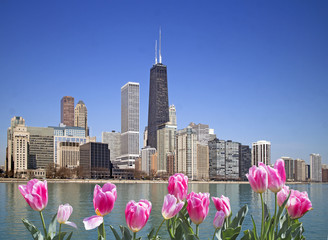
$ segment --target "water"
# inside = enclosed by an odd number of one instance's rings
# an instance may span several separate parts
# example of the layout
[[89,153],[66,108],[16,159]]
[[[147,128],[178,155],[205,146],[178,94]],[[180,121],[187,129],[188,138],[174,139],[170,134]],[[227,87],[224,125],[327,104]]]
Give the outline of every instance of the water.
[[[48,183],[49,199],[48,207],[43,211],[47,226],[51,218],[57,211],[59,205],[67,203],[71,204],[74,210],[70,220],[78,225],[78,231],[68,226],[63,225],[62,231],[70,231],[74,230],[73,239],[97,239],[97,231],[93,230],[85,231],[82,220],[86,217],[95,215],[92,202],[93,198],[93,191],[95,184],[82,183]],[[138,201],[141,199],[147,199],[151,201],[153,206],[150,218],[143,230],[139,232],[137,236],[142,236],[146,240],[146,235],[153,227],[157,228],[162,220],[161,210],[164,196],[167,194],[167,184],[160,183],[156,184],[152,183],[139,184],[123,184],[117,183],[117,200],[113,211],[105,217],[106,228],[108,239],[114,238],[108,225],[113,225],[119,231],[118,225],[126,225],[124,214],[125,207],[128,201],[132,199]],[[18,189],[18,183],[0,183],[0,205],[2,208],[0,212],[0,239],[32,239],[25,227],[21,221],[22,218],[27,218],[42,230],[39,214],[30,208],[21,195]],[[261,218],[261,206],[259,194],[254,193],[248,184],[205,184],[195,183],[189,185],[189,191],[200,192],[208,192],[213,196],[221,196],[222,194],[230,198],[233,215],[235,215],[241,206],[248,204],[249,210],[243,225],[243,229],[252,228],[251,219],[252,214],[258,224]],[[327,205],[328,195],[328,184],[305,184],[303,185],[289,185],[294,189],[302,191],[307,191],[312,202],[314,210],[307,213],[301,220],[304,223],[306,239],[328,239],[328,229],[327,225],[328,219],[328,209]],[[201,239],[206,239],[211,238],[214,230],[212,224],[215,213],[215,207],[211,200],[209,214],[205,220],[200,226],[200,231]],[[263,197],[273,211],[274,197],[273,193],[267,192]],[[164,239],[168,239],[164,226],[159,233]]]

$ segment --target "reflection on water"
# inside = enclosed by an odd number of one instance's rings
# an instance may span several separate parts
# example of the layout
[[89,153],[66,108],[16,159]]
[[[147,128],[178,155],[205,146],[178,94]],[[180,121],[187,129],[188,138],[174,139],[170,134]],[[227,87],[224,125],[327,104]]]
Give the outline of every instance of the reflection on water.
[[[96,230],[85,231],[82,220],[86,217],[95,215],[93,207],[93,196],[94,184],[64,183],[58,183],[56,184],[48,183],[49,201],[47,208],[43,211],[48,225],[50,219],[57,211],[58,206],[61,204],[69,203],[73,206],[74,210],[70,220],[76,223],[79,229],[74,231],[73,239],[94,239],[98,236]],[[108,226],[113,225],[118,229],[119,224],[126,226],[124,213],[125,207],[129,200],[139,201],[141,199],[147,199],[151,201],[152,205],[152,212],[146,227],[137,235],[146,238],[146,234],[154,227],[157,228],[162,220],[161,210],[164,197],[167,193],[167,184],[148,184],[116,184],[117,188],[117,199],[113,211],[105,217],[105,221],[107,228],[108,239],[112,239],[112,234]],[[0,203],[3,208],[1,212],[0,225],[0,234],[8,239],[30,239],[28,233],[21,221],[22,218],[26,218],[33,222],[40,229],[42,229],[38,213],[32,210],[27,204],[19,192],[17,183],[0,183]],[[189,184],[189,191],[200,192],[209,192],[211,196],[220,197],[224,195],[230,198],[233,214],[234,216],[241,206],[248,204],[249,211],[242,229],[252,228],[251,219],[251,214],[259,225],[261,217],[261,202],[259,194],[254,193],[248,184],[204,184],[196,183],[194,184]],[[307,191],[312,202],[314,210],[307,214],[301,219],[305,226],[305,235],[309,239],[327,239],[328,231],[326,224],[328,220],[328,208],[325,206],[328,198],[328,184],[305,184],[303,185],[290,185],[291,188],[303,191]],[[200,228],[200,233],[203,239],[211,238],[214,230],[212,224],[216,210],[214,205],[211,201],[209,214]],[[263,196],[272,212],[274,211],[274,194],[270,192],[265,192]],[[160,233],[164,240],[166,235],[165,227],[162,227]],[[67,226],[63,226],[63,231],[72,231],[73,229]]]

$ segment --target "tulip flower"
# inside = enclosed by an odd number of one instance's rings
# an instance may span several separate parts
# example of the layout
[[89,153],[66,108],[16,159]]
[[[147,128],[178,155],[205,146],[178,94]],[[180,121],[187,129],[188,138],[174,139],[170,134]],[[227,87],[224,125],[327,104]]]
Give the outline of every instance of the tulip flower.
[[41,212],[47,205],[48,201],[48,196],[47,181],[42,182],[36,179],[35,179],[28,181],[27,185],[19,185],[19,189],[25,200],[33,210]]
[[220,210],[221,211],[217,211],[213,221],[214,228],[217,229],[222,228],[223,225],[226,217],[226,213],[225,215],[224,211]]
[[168,193],[175,196],[178,200],[179,201],[184,201],[185,197],[186,198],[188,191],[188,177],[181,173],[177,173],[172,176],[170,176],[168,183]]
[[274,168],[273,168],[269,166],[265,166],[262,162],[261,165],[265,167],[268,173],[268,189],[275,193],[279,192],[283,187],[286,181],[285,166],[285,164],[283,160],[282,159],[278,159],[275,163]]
[[65,224],[71,226],[75,228],[77,228],[76,224],[72,222],[68,221],[69,218],[73,211],[73,207],[71,205],[67,204],[63,205],[60,205],[58,209],[57,216],[57,220],[59,223],[60,224]]
[[208,213],[209,209],[209,202],[210,204],[209,198],[210,194],[208,193],[198,193],[191,192],[187,197],[187,203],[188,201],[187,209],[190,218],[194,224],[198,225],[202,223],[205,219]]
[[262,193],[266,191],[268,187],[268,174],[265,167],[261,164],[263,163],[259,163],[259,167],[253,166],[249,169],[249,174],[246,174],[246,178],[247,177],[252,188],[254,192],[258,193]]
[[[282,206],[284,202],[287,198],[289,194],[290,191],[288,186],[285,185],[277,194],[277,202],[280,207]],[[287,204],[286,206],[288,206],[288,201]]]
[[162,213],[163,217],[165,220],[169,219],[173,217],[183,208],[184,204],[183,202],[177,202],[176,196],[168,194],[164,197],[164,201],[162,209]]
[[221,198],[216,197],[212,197],[212,200],[218,212],[222,210],[224,213],[226,218],[230,216],[231,214],[231,209],[230,202],[229,198],[222,195]]
[[126,222],[130,230],[134,233],[138,232],[139,231],[144,227],[147,222],[149,218],[152,207],[152,203],[147,200],[140,200],[138,203],[132,200],[127,204],[125,211],[125,214]]
[[292,190],[288,203],[289,201],[287,209],[288,213],[291,218],[292,219],[296,219],[300,218],[308,211],[313,209],[312,206],[312,204],[308,196],[307,192],[300,192],[296,190]]
[[103,223],[103,217],[110,213],[113,209],[114,208],[114,204],[117,198],[116,186],[115,185],[110,183],[105,183],[102,188],[98,185],[96,185],[94,189],[94,193],[93,202],[95,211],[97,215],[92,216],[84,219],[83,222],[86,230],[94,229],[95,228],[99,226]]

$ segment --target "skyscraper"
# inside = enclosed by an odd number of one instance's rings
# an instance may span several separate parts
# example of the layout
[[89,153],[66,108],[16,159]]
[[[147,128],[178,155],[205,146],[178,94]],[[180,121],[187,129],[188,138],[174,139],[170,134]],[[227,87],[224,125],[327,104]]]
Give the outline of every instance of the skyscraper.
[[311,181],[317,182],[321,182],[322,180],[322,169],[321,162],[322,160],[320,155],[318,154],[312,153],[314,154],[310,154],[310,175]]
[[134,168],[134,159],[139,157],[139,83],[131,82],[127,82],[121,89],[121,154],[120,159],[121,163],[127,164],[128,167]]
[[86,136],[90,135],[88,134],[87,119],[87,110],[86,106],[83,101],[80,100],[76,106],[74,112],[74,126],[76,127],[80,127],[85,129]]
[[67,126],[74,126],[74,98],[70,96],[64,96],[61,100],[61,123],[62,123]]
[[285,164],[285,168],[286,178],[287,181],[294,181],[295,178],[294,173],[295,173],[294,168],[294,160],[292,158],[288,157],[281,157],[281,159],[283,159]]
[[261,162],[267,165],[269,165],[271,162],[271,143],[268,141],[262,140],[260,141],[259,141],[252,143],[252,165],[256,165],[257,166],[259,162]]
[[156,52],[155,59],[155,63],[150,71],[150,76],[149,99],[148,124],[148,144],[146,145],[153,147],[157,149],[157,131],[159,126],[169,121],[169,114],[168,95],[167,72],[167,66],[162,64],[161,51],[161,34],[160,32],[159,47],[159,62],[157,62],[157,49]]
[[110,159],[113,164],[116,159],[116,158],[120,156],[121,152],[121,134],[122,133],[113,131],[111,132],[102,132],[102,143],[107,143],[110,150]]

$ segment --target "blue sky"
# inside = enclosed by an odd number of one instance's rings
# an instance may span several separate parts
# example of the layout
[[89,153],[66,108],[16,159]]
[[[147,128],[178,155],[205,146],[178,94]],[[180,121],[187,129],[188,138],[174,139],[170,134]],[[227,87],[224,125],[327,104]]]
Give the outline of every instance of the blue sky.
[[272,161],[284,155],[309,161],[309,153],[320,153],[324,163],[328,163],[328,78],[328,1],[293,1],[137,1],[83,1],[79,0],[61,1],[19,1],[1,0],[0,8],[0,165],[5,161],[6,131],[10,124],[10,120],[14,115],[24,117],[28,126],[44,127],[58,125],[60,121],[60,99],[66,95],[73,96],[76,103],[83,99],[88,109],[88,123],[91,129],[91,134],[101,141],[101,131],[120,130],[120,89],[127,81],[140,82],[140,133],[142,134],[148,118],[149,71],[154,61],[154,46],[160,25],[162,29],[162,51],[163,61],[168,67],[169,102],[176,105],[179,130],[185,127],[191,122],[209,124],[220,139],[229,139],[250,145],[255,141],[263,139],[272,141]]

